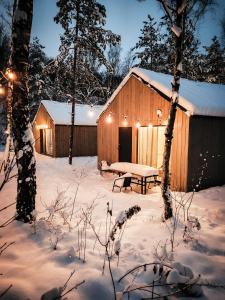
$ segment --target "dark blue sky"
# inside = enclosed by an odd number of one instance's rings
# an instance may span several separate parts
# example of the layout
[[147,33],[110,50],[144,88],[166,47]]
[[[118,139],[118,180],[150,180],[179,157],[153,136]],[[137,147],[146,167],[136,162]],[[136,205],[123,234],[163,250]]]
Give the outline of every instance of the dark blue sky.
[[[123,56],[132,47],[134,46],[137,41],[143,21],[146,20],[148,13],[157,20],[162,16],[162,12],[156,0],[147,0],[139,3],[137,0],[100,0],[98,1],[105,5],[107,13],[107,21],[106,28],[111,29],[113,32],[121,35],[121,43],[123,50]],[[45,51],[48,56],[54,56],[57,54],[59,43],[59,36],[62,31],[61,26],[54,23],[53,19],[57,12],[56,0],[35,0],[34,11],[33,28],[32,30],[33,36],[37,36],[45,47]],[[207,13],[203,20],[202,19],[199,25],[198,34],[203,45],[209,45],[211,38],[215,35],[220,36],[220,20],[225,10],[225,0],[218,0],[219,5],[211,12]]]

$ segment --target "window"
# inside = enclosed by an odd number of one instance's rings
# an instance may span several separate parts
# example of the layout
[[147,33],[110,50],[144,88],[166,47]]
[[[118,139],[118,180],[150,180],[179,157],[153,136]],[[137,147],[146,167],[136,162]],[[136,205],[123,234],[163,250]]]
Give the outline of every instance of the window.
[[159,168],[162,166],[163,161],[163,157],[165,138],[164,134],[165,132],[165,126],[150,126],[148,127],[140,127],[138,130],[138,163],[147,165]]

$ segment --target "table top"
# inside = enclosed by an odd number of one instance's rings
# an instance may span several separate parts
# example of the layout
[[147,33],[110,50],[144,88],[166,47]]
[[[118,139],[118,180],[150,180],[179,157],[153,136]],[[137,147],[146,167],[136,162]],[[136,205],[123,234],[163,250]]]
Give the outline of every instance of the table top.
[[152,176],[156,175],[155,176],[159,175],[159,170],[156,168],[145,165],[138,164],[125,162],[115,162],[110,165],[109,169],[118,171],[126,173],[128,172],[129,173],[135,174],[144,177]]

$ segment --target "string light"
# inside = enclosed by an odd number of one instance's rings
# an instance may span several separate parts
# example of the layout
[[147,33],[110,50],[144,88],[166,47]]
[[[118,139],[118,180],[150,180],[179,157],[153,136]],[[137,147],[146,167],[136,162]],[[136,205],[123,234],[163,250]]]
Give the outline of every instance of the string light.
[[139,121],[136,123],[136,127],[139,128],[141,125]]
[[12,81],[16,79],[16,74],[9,69],[5,72],[7,73],[5,74],[8,79]]
[[112,121],[112,115],[113,114],[109,113],[106,119],[107,124],[108,123],[111,123]]
[[0,87],[0,96],[4,96],[5,92],[5,90],[3,86],[1,84]]
[[126,126],[128,125],[127,116],[124,116],[123,126],[127,127]]
[[39,129],[47,129],[48,127],[48,125],[44,124],[39,124],[41,125],[36,125],[36,128]]
[[93,106],[92,104],[88,112],[88,115],[91,117],[94,115]]

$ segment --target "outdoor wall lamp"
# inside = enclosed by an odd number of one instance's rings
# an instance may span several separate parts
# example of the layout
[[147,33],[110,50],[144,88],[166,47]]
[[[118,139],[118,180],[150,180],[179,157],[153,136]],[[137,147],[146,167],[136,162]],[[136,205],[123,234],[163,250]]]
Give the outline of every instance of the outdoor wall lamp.
[[128,125],[127,116],[124,116],[123,126],[124,125],[126,127]]
[[160,118],[162,117],[162,110],[161,109],[157,109],[156,114],[157,112],[157,117]]

